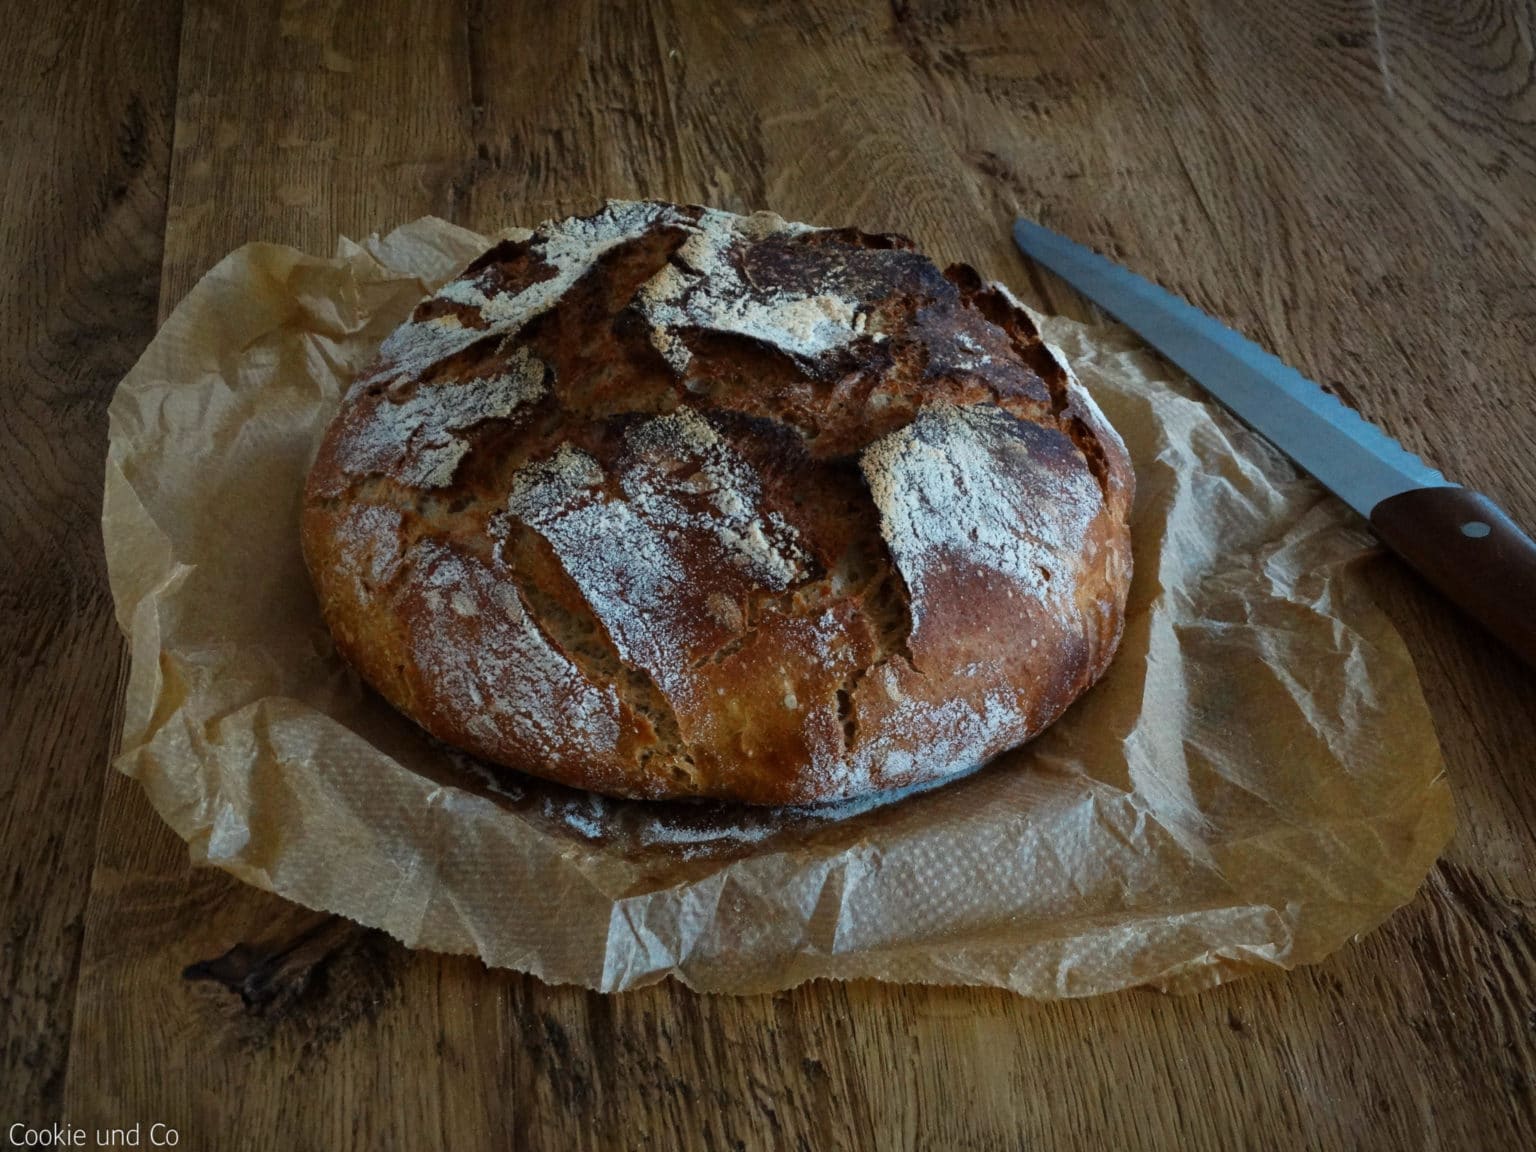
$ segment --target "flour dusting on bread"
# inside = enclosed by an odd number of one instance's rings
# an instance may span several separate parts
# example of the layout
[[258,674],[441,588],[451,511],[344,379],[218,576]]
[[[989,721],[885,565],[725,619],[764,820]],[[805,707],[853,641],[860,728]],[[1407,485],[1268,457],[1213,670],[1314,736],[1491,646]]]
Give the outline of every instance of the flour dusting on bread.
[[975,700],[961,695],[937,702],[902,696],[884,717],[874,736],[851,751],[844,759],[816,764],[826,797],[840,799],[862,795],[877,786],[904,788],[941,776],[972,770],[1001,747],[1019,742],[1027,734],[1027,721],[1016,702],[1017,693],[1002,683],[1000,674],[989,678],[996,686]]
[[[780,592],[804,575],[806,558],[796,541],[796,532],[778,513],[761,510],[761,482],[746,461],[693,409],[683,405],[670,414],[650,420],[631,431],[626,439],[634,456],[633,467],[624,474],[623,484],[630,499],[653,505],[653,516],[663,522],[672,519],[695,522],[714,534],[727,558],[764,587]],[[697,467],[677,485],[680,491],[706,496],[713,511],[707,515],[689,514],[676,504],[658,498],[658,490],[668,486],[663,474],[667,463]]]
[[408,321],[381,345],[379,365],[369,373],[370,377],[414,378],[486,338],[513,335],[527,323],[556,305],[575,283],[591,270],[603,255],[660,223],[675,223],[682,219],[672,206],[646,202],[610,201],[596,216],[548,222],[536,229],[527,243],[552,274],[512,294],[487,294],[484,276],[472,276],[456,280],[441,288],[433,299],[463,305],[474,310],[475,325],[465,325],[458,314],[451,312]]
[[488,295],[480,278],[467,278],[449,284],[437,294],[439,299],[475,307],[488,332],[512,334],[554,306],[606,253],[640,236],[659,223],[681,224],[683,220],[672,207],[652,203],[611,201],[592,218],[576,218],[548,223],[535,230],[530,248],[554,274],[529,285],[517,293]]
[[358,476],[387,474],[405,484],[423,488],[442,488],[450,484],[470,445],[461,433],[491,420],[506,419],[546,394],[545,366],[524,348],[516,349],[506,370],[480,378],[418,384],[405,399],[397,401],[387,392],[339,444],[338,462],[345,471]]
[[692,356],[681,334],[694,329],[739,335],[765,343],[796,357],[810,358],[847,344],[863,333],[856,323],[856,303],[832,292],[801,294],[748,282],[741,267],[741,249],[774,234],[802,235],[808,230],[804,225],[792,224],[769,212],[743,217],[706,208],[692,227],[694,231],[675,252],[673,260],[644,285],[639,294],[639,307],[651,326],[652,342],[679,374],[686,370]]
[[350,579],[354,595],[360,602],[368,600],[376,589],[387,587],[402,570],[401,538],[405,518],[398,509],[386,505],[354,504],[342,509],[333,530],[337,544],[338,570]]
[[1017,419],[994,405],[946,406],[923,409],[910,424],[867,448],[860,462],[880,517],[883,533],[910,592],[914,635],[924,627],[927,585],[957,567],[981,568],[999,574],[1017,593],[1037,598],[1047,596],[1052,575],[1081,552],[1088,527],[1103,504],[1095,478],[1085,469],[1061,474],[1039,466],[1030,455],[1063,434]]
[[609,634],[622,660],[650,674],[676,707],[685,704],[694,689],[687,674],[693,663],[728,638],[718,615],[707,612],[693,574],[702,566],[716,566],[722,571],[715,590],[734,601],[751,588],[781,592],[804,569],[794,532],[778,515],[761,513],[759,487],[747,466],[697,412],[681,408],[631,428],[614,478],[619,492],[610,492],[609,477],[594,458],[567,443],[551,457],[525,465],[513,478],[506,509],[547,540]]
[[410,561],[422,598],[432,613],[432,626],[413,631],[411,653],[419,670],[435,692],[473,704],[464,713],[466,729],[492,749],[505,740],[508,729],[518,737],[555,747],[575,744],[580,753],[600,762],[614,753],[620,733],[620,702],[613,687],[592,684],[570,659],[554,647],[531,618],[517,589],[498,579],[480,563],[436,542],[423,540],[413,548]]

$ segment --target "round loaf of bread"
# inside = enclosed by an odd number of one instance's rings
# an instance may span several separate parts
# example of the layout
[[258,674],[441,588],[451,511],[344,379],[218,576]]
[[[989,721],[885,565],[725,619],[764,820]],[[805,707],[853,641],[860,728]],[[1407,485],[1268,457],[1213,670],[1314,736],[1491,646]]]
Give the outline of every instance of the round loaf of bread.
[[303,508],[303,550],[337,649],[377,691],[438,738],[501,766],[626,798],[711,797],[764,805],[831,801],[962,772],[1042,731],[1103,673],[1119,640],[1131,563],[1127,519],[1133,479],[1123,444],[1008,293],[961,264],[941,271],[905,239],[657,202],[611,202],[594,215],[546,223],[526,238],[498,244],[416,309],[347,392],[310,473]]

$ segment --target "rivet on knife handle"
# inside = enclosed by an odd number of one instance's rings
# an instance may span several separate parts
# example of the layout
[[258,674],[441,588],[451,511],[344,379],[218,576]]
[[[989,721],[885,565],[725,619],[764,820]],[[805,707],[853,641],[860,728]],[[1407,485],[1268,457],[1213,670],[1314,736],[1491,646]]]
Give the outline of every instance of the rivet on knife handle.
[[1536,545],[1502,509],[1482,493],[1459,487],[1434,487],[1406,491],[1381,501],[1370,513],[1370,522],[1381,540],[1441,592],[1478,621],[1532,667],[1536,667]]

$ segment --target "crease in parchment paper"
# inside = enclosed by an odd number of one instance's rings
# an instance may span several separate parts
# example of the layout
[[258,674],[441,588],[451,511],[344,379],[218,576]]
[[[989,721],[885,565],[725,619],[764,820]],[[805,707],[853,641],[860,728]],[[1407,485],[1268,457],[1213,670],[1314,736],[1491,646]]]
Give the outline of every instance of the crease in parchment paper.
[[466,954],[555,981],[614,991],[672,976],[698,989],[742,993],[782,989],[816,977],[1001,986],[1037,998],[1090,995],[1138,985],[1184,990],[1319,960],[1413,896],[1451,832],[1451,808],[1437,744],[1412,665],[1399,638],[1360,586],[1357,564],[1373,547],[1359,521],[1120,328],[1037,318],[1126,440],[1136,468],[1135,570],[1122,649],[1105,678],[1037,741],[944,786],[827,809],[769,810],[617,801],[486,768],[435,741],[365,688],[335,654],[301,561],[297,525],[304,474],[344,389],[418,300],[488,246],[489,238],[428,218],[320,258],[266,243],[236,250],[195,285],[119,388],[111,407],[103,533],[117,615],[132,650],[119,769],[137,780],[193,857],[297,902],[383,929],[411,946]]

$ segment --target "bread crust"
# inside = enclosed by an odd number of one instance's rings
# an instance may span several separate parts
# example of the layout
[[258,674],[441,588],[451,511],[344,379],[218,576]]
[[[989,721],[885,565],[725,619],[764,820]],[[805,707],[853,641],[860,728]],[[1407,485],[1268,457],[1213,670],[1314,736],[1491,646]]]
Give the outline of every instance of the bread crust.
[[1134,480],[1123,443],[1009,294],[961,264],[941,271],[904,239],[656,202],[610,202],[594,215],[546,223],[526,240],[498,244],[417,309],[348,391],[311,467],[301,516],[304,554],[337,649],[383,697],[439,738],[496,764],[611,795],[649,798],[698,796],[769,805],[839,800],[966,770],[1042,731],[1105,671],[1119,640],[1131,567],[1128,516]]

